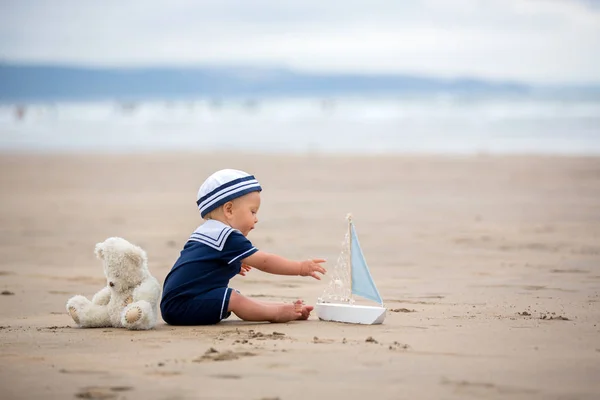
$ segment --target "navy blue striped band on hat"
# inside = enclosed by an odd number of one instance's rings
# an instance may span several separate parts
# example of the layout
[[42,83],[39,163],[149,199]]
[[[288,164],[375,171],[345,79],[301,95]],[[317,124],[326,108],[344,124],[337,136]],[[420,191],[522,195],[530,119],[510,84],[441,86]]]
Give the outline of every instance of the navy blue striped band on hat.
[[227,202],[249,193],[262,190],[261,186],[253,175],[243,176],[244,177],[234,179],[218,186],[208,193],[198,193],[202,196],[196,201],[202,217]]

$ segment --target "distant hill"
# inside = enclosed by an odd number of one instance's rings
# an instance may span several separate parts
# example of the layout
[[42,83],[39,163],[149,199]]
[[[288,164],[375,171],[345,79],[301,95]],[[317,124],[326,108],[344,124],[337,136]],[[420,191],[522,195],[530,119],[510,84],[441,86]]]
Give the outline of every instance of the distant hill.
[[396,94],[419,93],[524,93],[531,89],[528,85],[508,82],[500,83],[474,79],[445,79],[406,75],[327,74],[303,73],[290,70],[273,68],[215,67],[180,68],[90,68],[80,67],[0,64],[0,101],[65,100],[83,100],[106,99],[131,100],[154,98],[167,99],[197,97],[260,96],[282,96],[314,95],[327,96],[358,94]]

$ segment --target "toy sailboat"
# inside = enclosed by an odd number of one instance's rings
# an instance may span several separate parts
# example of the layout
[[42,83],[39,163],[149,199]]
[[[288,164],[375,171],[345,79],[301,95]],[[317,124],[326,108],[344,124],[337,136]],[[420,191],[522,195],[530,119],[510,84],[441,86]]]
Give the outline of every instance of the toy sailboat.
[[[381,297],[371,275],[361,249],[350,213],[346,218],[348,222],[348,231],[345,236],[341,252],[334,269],[330,275],[330,280],[322,295],[316,303],[316,312],[320,320],[360,324],[380,324],[384,321],[386,313]],[[379,306],[355,305],[354,294],[379,303]]]

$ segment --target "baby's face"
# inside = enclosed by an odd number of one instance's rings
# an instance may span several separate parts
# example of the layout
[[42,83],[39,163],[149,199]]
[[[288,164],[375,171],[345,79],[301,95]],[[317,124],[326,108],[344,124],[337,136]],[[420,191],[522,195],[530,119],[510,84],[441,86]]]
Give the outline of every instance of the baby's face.
[[260,192],[251,192],[233,201],[232,213],[232,217],[230,224],[233,228],[239,230],[244,236],[248,235],[258,221],[257,216],[261,201],[260,196]]

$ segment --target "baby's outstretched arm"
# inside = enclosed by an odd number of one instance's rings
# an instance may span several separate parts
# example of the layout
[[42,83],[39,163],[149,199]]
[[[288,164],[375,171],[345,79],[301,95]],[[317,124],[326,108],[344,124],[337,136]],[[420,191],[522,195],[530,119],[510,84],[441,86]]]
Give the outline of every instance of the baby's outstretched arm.
[[251,266],[268,273],[283,275],[292,275],[311,276],[316,279],[321,279],[317,273],[324,274],[326,273],[326,269],[320,265],[326,260],[322,259],[311,259],[304,261],[293,261],[277,255],[259,251],[256,252],[243,260],[243,263]]

